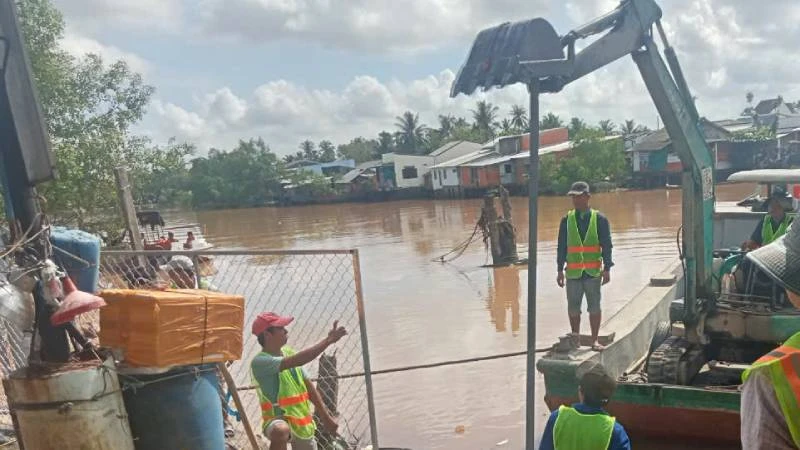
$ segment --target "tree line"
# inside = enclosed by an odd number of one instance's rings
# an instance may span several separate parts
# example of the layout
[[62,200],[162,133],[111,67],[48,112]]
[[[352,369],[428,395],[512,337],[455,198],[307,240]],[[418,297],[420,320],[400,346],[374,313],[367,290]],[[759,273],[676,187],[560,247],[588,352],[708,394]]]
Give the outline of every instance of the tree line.
[[[489,101],[477,101],[471,112],[471,119],[450,115],[439,115],[436,126],[427,125],[420,120],[418,113],[407,111],[396,117],[394,130],[382,130],[375,138],[357,137],[347,143],[336,146],[328,140],[320,141],[319,146],[310,140],[301,141],[297,152],[283,157],[283,163],[291,163],[302,160],[329,162],[337,159],[351,159],[359,163],[379,159],[383,154],[397,152],[409,154],[426,155],[448,142],[459,140],[484,143],[498,137],[523,134],[529,131],[529,119],[526,107],[519,105],[513,105],[505,116],[501,116],[500,108]],[[633,120],[627,120],[619,125],[610,120],[601,120],[593,127],[579,117],[573,117],[567,122],[550,111],[540,119],[540,130],[567,127],[571,138],[577,136],[583,131],[594,128],[602,132],[605,136],[617,134],[627,136],[650,131],[646,126],[638,124]]]
[[[206,156],[198,156],[194,143],[173,141],[160,146],[131,130],[142,118],[155,90],[123,61],[109,63],[93,53],[77,59],[60,46],[65,27],[63,17],[50,0],[19,0],[20,21],[44,113],[46,117],[59,175],[58,179],[42,186],[39,191],[46,200],[45,208],[54,221],[112,235],[122,230],[113,171],[116,166],[127,166],[134,186],[134,199],[139,204],[156,204],[160,206],[235,207],[261,205],[278,195],[285,184],[304,184],[320,195],[331,193],[330,183],[323,178],[306,172],[289,170],[286,166],[298,160],[329,161],[339,158],[368,161],[390,152],[426,154],[451,140],[464,140],[482,143],[499,136],[525,133],[528,128],[528,116],[525,107],[515,105],[502,117],[498,107],[487,101],[478,101],[468,118],[441,114],[435,127],[423,123],[416,112],[405,111],[396,118],[394,129],[382,131],[372,138],[358,137],[338,146],[329,140],[300,142],[296,153],[281,158],[260,138],[242,140],[232,149],[211,149]],[[618,126],[607,119],[592,127],[578,117],[565,121],[551,112],[541,117],[541,129],[568,126],[571,137],[582,140],[575,154],[595,159],[604,152],[581,152],[581,146],[597,146],[601,136],[638,133],[647,129],[631,120]],[[585,163],[575,162],[542,162],[559,168],[550,179],[543,179],[544,187],[556,189],[570,173]],[[592,168],[608,167],[613,173],[619,162],[614,156],[606,166],[592,162]]]

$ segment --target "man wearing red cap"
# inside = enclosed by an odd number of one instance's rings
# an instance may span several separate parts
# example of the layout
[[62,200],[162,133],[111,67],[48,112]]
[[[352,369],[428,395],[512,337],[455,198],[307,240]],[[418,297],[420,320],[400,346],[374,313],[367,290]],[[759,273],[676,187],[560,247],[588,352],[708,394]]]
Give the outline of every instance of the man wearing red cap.
[[314,411],[320,418],[322,426],[330,433],[335,433],[339,426],[329,413],[313,383],[309,381],[302,366],[311,362],[324,352],[329,346],[337,342],[346,334],[346,330],[335,321],[327,337],[315,345],[296,353],[287,345],[288,335],[286,328],[295,318],[280,316],[272,312],[258,314],[252,325],[252,332],[257,338],[263,350],[253,360],[251,366],[252,377],[256,385],[262,412],[262,431],[270,441],[270,450],[285,450],[291,441],[293,450],[317,450],[315,437],[316,425],[313,419],[309,402],[314,404]]

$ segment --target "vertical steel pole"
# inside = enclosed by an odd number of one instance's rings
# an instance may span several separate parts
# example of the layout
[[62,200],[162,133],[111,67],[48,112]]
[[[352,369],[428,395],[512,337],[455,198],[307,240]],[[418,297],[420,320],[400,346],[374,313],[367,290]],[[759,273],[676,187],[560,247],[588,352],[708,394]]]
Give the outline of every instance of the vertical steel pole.
[[530,102],[529,124],[530,132],[530,149],[528,174],[529,182],[529,232],[528,255],[527,332],[526,398],[526,450],[535,450],[535,406],[537,402],[535,388],[536,324],[536,307],[538,228],[537,224],[538,218],[539,146],[539,81],[535,79],[529,82],[528,87]]
[[366,386],[371,438],[371,444],[374,449],[379,449],[376,414],[369,352],[368,345],[368,340],[364,307],[362,282],[360,268],[360,262],[358,250],[353,250],[352,255],[358,318],[361,338],[362,354]]

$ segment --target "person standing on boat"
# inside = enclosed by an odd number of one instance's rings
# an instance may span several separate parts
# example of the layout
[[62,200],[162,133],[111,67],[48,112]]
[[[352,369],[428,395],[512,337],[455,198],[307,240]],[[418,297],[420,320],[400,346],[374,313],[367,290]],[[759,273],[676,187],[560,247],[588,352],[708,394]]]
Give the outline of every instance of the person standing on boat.
[[[741,400],[741,434],[742,448],[758,450],[762,449],[779,450],[800,448],[800,329],[779,347],[763,356],[744,372],[742,378],[743,384]],[[750,253],[745,257],[784,288],[788,299],[796,308],[800,309],[800,226],[791,225],[783,237]]]
[[572,337],[579,342],[581,317],[581,308],[584,295],[587,301],[587,309],[589,316],[593,350],[600,351],[603,347],[598,340],[599,330],[601,322],[601,286],[610,282],[610,269],[613,265],[612,258],[612,245],[609,220],[596,210],[590,208],[590,189],[586,182],[578,181],[573,184],[568,194],[572,199],[574,209],[570,211],[562,218],[559,229],[557,255],[557,284],[561,287],[566,287],[569,319]]
[[788,227],[793,222],[793,217],[787,214],[782,201],[787,197],[779,193],[774,193],[767,199],[766,204],[768,212],[765,216],[763,220],[758,223],[751,236],[742,246],[744,250],[752,250],[762,246],[767,245],[784,235]]
[[325,338],[315,345],[298,352],[287,346],[288,334],[286,328],[294,319],[290,317],[283,317],[271,312],[258,314],[252,325],[252,331],[262,348],[262,352],[255,356],[251,364],[251,374],[256,385],[261,407],[263,433],[270,441],[270,450],[285,450],[290,442],[293,450],[317,450],[317,444],[315,438],[316,425],[313,419],[309,402],[314,405],[314,411],[318,416],[324,429],[334,435],[339,427],[325,406],[321,397],[314,385],[308,378],[302,366],[311,362],[324,352],[329,346],[337,342],[346,334],[346,330],[334,321],[333,327]]
[[585,449],[598,450],[631,450],[630,440],[623,426],[604,410],[616,388],[616,381],[606,371],[600,363],[588,362],[578,368],[575,374],[579,377],[578,403],[568,406],[561,406],[550,415],[538,450],[581,450]]

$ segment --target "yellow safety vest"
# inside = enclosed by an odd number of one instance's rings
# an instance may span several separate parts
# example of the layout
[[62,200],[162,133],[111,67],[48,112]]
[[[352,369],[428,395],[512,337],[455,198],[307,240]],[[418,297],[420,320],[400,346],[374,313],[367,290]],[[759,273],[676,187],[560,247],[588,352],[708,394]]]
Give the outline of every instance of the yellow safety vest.
[[[302,371],[299,367],[279,371],[279,387],[277,399],[270,399],[261,389],[256,378],[251,369],[251,375],[253,382],[257,387],[262,416],[262,431],[266,429],[271,422],[276,419],[281,419],[287,422],[293,434],[302,439],[313,439],[316,429],[316,425],[313,419],[309,402],[309,395],[306,388]],[[296,353],[290,347],[283,347],[282,352],[285,358]],[[282,414],[277,415],[275,409],[276,405],[282,410]]]
[[606,450],[611,440],[616,419],[606,414],[582,414],[573,408],[561,405],[559,409],[559,413],[554,424],[553,435],[553,445],[555,450]]
[[576,210],[569,211],[567,215],[567,253],[566,276],[569,279],[580,279],[584,272],[593,277],[597,277],[601,275],[602,261],[602,253],[598,235],[597,224],[597,211],[592,209],[588,228],[585,235],[582,239],[577,225]]
[[790,338],[781,346],[758,359],[751,367],[744,371],[742,378],[743,382],[747,381],[752,371],[757,370],[763,372],[769,379],[774,387],[775,393],[795,445],[800,448],[800,332]]
[[771,217],[768,213],[764,219],[762,225],[762,246],[767,245],[786,233],[788,226],[792,223],[792,218],[787,214],[785,215],[783,220],[777,230],[773,230]]

